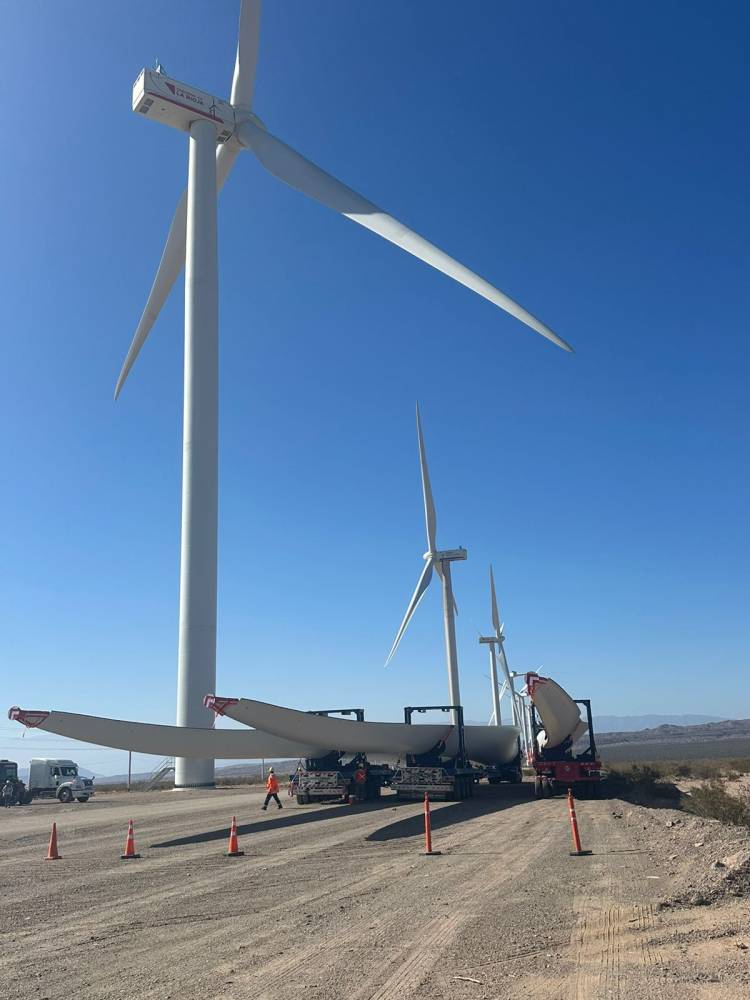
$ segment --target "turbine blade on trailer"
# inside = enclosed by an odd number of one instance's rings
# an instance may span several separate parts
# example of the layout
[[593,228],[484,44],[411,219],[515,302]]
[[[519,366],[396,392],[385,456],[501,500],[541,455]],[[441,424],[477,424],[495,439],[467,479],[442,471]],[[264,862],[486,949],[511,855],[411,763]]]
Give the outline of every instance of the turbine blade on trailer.
[[410,620],[428,587],[431,580],[433,569],[432,561],[428,560],[425,565],[409,604],[406,612],[384,666],[387,666],[394,655]]
[[[130,371],[158,316],[184,266],[185,259],[187,198],[187,188],[182,194],[174,214],[156,276],[144,310],[120,373],[115,390],[115,399],[117,399]],[[217,192],[220,191],[241,149],[236,143],[231,141],[217,147]]]
[[354,221],[413,255],[491,302],[566,351],[572,351],[571,347],[548,327],[507,295],[391,216],[307,159],[277,137],[252,121],[244,122],[238,131],[240,141],[253,151],[263,166],[276,177],[311,198]]
[[233,106],[247,110],[251,109],[257,63],[261,5],[260,0],[242,0],[238,32],[238,40],[235,65],[232,82],[230,102]]
[[[436,514],[427,463],[422,428],[418,403],[416,409],[416,415],[421,476],[428,549],[431,553],[436,551]],[[442,571],[438,567],[438,572],[442,580]]]

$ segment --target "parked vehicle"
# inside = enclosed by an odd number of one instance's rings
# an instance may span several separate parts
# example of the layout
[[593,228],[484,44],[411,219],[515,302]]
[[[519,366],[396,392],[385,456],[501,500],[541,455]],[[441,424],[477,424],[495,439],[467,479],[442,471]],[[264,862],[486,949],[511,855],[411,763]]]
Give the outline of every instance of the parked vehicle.
[[32,758],[30,762],[28,792],[29,798],[56,798],[62,803],[68,803],[74,800],[85,804],[94,793],[93,779],[79,777],[78,766],[74,761],[66,759]]
[[9,780],[15,789],[15,796],[12,801],[14,805],[23,805],[27,804],[32,800],[24,781],[18,777],[18,766],[16,762],[4,759],[0,761],[0,788],[4,786]]

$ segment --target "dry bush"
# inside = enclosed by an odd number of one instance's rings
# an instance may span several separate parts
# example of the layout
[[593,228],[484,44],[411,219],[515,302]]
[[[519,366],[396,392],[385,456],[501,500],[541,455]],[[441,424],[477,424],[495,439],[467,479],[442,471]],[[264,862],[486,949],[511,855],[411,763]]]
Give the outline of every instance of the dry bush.
[[750,773],[750,758],[728,758],[726,759],[703,759],[672,761],[668,760],[611,763],[609,770],[613,773],[631,775],[635,778],[648,772],[655,780],[661,780],[678,778],[685,779],[695,778],[709,781],[724,778],[735,780],[745,774]]
[[656,801],[680,802],[681,793],[671,781],[667,780],[668,771],[664,770],[662,764],[636,764],[612,765],[608,770],[607,782],[610,793],[629,800],[644,804]]
[[683,809],[701,817],[716,819],[728,824],[750,828],[750,796],[743,794],[737,795],[728,793],[720,781],[715,780],[704,783],[692,790],[683,800]]

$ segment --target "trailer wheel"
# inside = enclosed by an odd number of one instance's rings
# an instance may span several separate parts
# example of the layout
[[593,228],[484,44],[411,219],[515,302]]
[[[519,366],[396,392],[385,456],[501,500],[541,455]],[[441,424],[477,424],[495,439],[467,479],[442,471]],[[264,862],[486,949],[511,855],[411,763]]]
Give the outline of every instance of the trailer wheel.
[[69,803],[72,801],[73,797],[71,790],[68,788],[61,788],[57,795],[58,800],[62,803]]
[[310,797],[309,793],[299,793],[296,797],[297,803],[301,805],[309,804],[310,800]]
[[534,782],[534,795],[535,799],[541,799],[543,796],[543,792],[542,779],[537,776]]

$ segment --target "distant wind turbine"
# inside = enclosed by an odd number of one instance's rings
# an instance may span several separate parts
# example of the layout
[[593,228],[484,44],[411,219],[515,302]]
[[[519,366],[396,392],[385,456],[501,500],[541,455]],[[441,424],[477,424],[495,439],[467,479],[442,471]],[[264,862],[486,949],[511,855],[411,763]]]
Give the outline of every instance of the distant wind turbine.
[[494,634],[490,636],[479,637],[479,643],[488,645],[490,657],[490,670],[492,689],[493,711],[493,721],[495,725],[501,725],[500,707],[501,693],[498,683],[497,663],[498,653],[505,680],[502,689],[508,691],[512,708],[512,721],[514,725],[521,726],[519,707],[504,648],[505,637],[503,624],[500,619],[497,602],[493,570],[491,565],[489,570],[490,582],[491,612]]
[[416,416],[422,487],[428,548],[424,555],[425,564],[386,661],[386,666],[390,662],[417,607],[428,589],[434,570],[441,580],[443,595],[444,629],[450,705],[461,705],[455,627],[455,616],[457,609],[452,589],[451,562],[465,560],[468,552],[464,549],[442,550],[437,549],[436,534],[437,521],[426,456],[419,409],[417,404]]
[[[177,725],[210,727],[213,717],[203,706],[203,695],[215,689],[218,484],[218,327],[217,196],[241,151],[250,150],[270,173],[309,197],[393,243],[483,297],[567,351],[570,346],[514,300],[295,151],[269,131],[251,109],[258,50],[260,0],[243,0],[240,12],[238,45],[229,103],[169,77],[159,67],[141,72],[133,87],[133,111],[189,134],[188,186],[177,205],[151,291],[116,384],[116,399],[181,270],[185,266],[183,462]],[[178,788],[213,784],[213,760],[176,759],[175,783]]]

